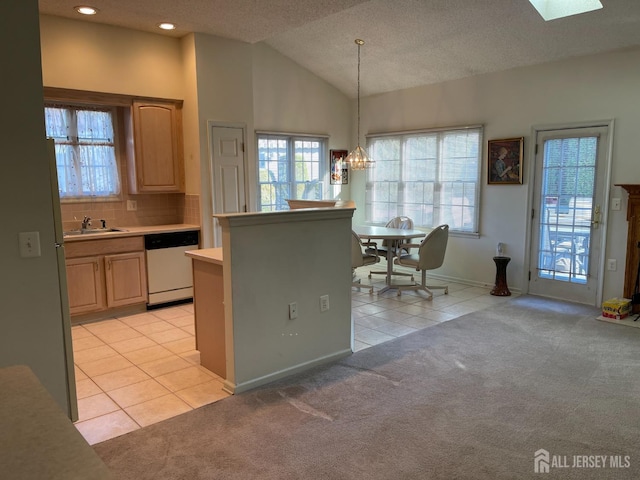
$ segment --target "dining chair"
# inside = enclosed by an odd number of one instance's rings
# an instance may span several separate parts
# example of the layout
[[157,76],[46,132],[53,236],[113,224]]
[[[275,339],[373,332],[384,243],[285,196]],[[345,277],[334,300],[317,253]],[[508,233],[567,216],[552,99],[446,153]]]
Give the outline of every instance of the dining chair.
[[421,272],[421,283],[407,286],[397,286],[398,296],[400,296],[403,290],[421,290],[427,292],[429,295],[428,299],[432,301],[434,289],[444,289],[444,293],[448,294],[448,285],[436,286],[430,286],[426,285],[426,274],[427,270],[433,270],[438,268],[443,265],[448,239],[449,226],[444,224],[437,227],[428,234],[420,244],[411,244],[411,247],[417,247],[419,253],[399,256],[395,258],[394,264],[403,266],[412,267]]
[[[367,248],[367,252],[374,253],[380,257],[387,259],[389,249],[393,250],[393,256],[395,257],[408,254],[409,250],[407,246],[409,243],[408,241],[388,240],[383,240],[379,247],[374,243],[374,248]],[[391,219],[385,226],[389,228],[413,229],[414,225],[412,219],[406,216],[398,216]],[[411,277],[412,282],[414,279],[414,275],[410,273],[406,273],[394,270],[393,270],[391,275],[406,276]],[[386,275],[389,273],[386,271],[370,271],[368,275],[371,279],[373,274],[382,274]]]
[[[352,230],[352,240],[351,263],[353,280],[352,281],[352,287],[362,288],[361,280],[355,278],[355,269],[362,266],[371,265],[379,262],[379,258],[377,255],[363,251],[364,246],[359,236]],[[374,287],[372,286],[365,286],[369,289],[369,293],[372,294]]]

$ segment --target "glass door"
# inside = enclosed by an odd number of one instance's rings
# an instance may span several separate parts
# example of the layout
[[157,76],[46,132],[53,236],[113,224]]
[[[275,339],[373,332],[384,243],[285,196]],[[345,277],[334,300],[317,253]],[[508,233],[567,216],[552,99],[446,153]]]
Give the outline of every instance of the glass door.
[[537,133],[537,150],[535,160],[535,186],[530,273],[529,293],[595,305],[598,300],[598,295],[604,197],[606,170],[607,127],[591,127],[565,130],[541,131]]

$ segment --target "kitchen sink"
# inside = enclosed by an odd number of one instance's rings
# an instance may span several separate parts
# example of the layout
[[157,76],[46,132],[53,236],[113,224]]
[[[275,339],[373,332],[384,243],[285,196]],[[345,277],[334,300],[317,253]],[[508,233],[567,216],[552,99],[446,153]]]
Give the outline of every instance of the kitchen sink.
[[126,232],[126,229],[114,228],[89,228],[87,229],[81,229],[69,231],[64,232],[64,236],[90,235],[96,235],[115,232]]

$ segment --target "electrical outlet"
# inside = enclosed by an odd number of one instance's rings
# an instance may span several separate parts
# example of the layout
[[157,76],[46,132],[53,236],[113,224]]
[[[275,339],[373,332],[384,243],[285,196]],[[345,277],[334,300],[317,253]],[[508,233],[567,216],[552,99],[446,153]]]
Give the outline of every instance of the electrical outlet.
[[620,210],[621,208],[621,199],[619,198],[612,198],[611,201],[611,209],[614,210]]
[[39,232],[19,232],[19,246],[20,256],[25,258],[30,257],[37,257],[41,256],[40,242],[39,237]]
[[137,209],[137,201],[135,200],[127,200],[127,211],[136,211]]
[[329,295],[324,295],[320,297],[320,310],[321,312],[328,311],[330,307],[329,306]]
[[607,270],[612,271],[616,271],[617,269],[617,260],[615,259],[608,259],[607,262]]
[[295,302],[293,302],[289,304],[289,319],[291,319],[292,320],[297,318],[298,317],[297,310],[297,303]]

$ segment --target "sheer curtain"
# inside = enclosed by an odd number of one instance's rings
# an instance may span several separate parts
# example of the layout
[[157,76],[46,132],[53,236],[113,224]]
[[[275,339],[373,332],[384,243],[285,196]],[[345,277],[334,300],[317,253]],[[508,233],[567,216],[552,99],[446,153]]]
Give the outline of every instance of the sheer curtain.
[[365,218],[367,222],[383,225],[393,217],[404,215],[411,217],[417,227],[433,227],[446,222],[454,232],[476,233],[478,228],[482,141],[482,128],[478,126],[457,128],[428,130],[414,132],[374,135],[368,136],[368,152],[376,161],[376,167],[367,170],[365,197]]
[[120,184],[115,153],[114,130],[111,110],[96,110],[85,108],[50,105],[45,107],[46,136],[55,140],[56,159],[60,198],[99,197],[117,196],[120,192]]

